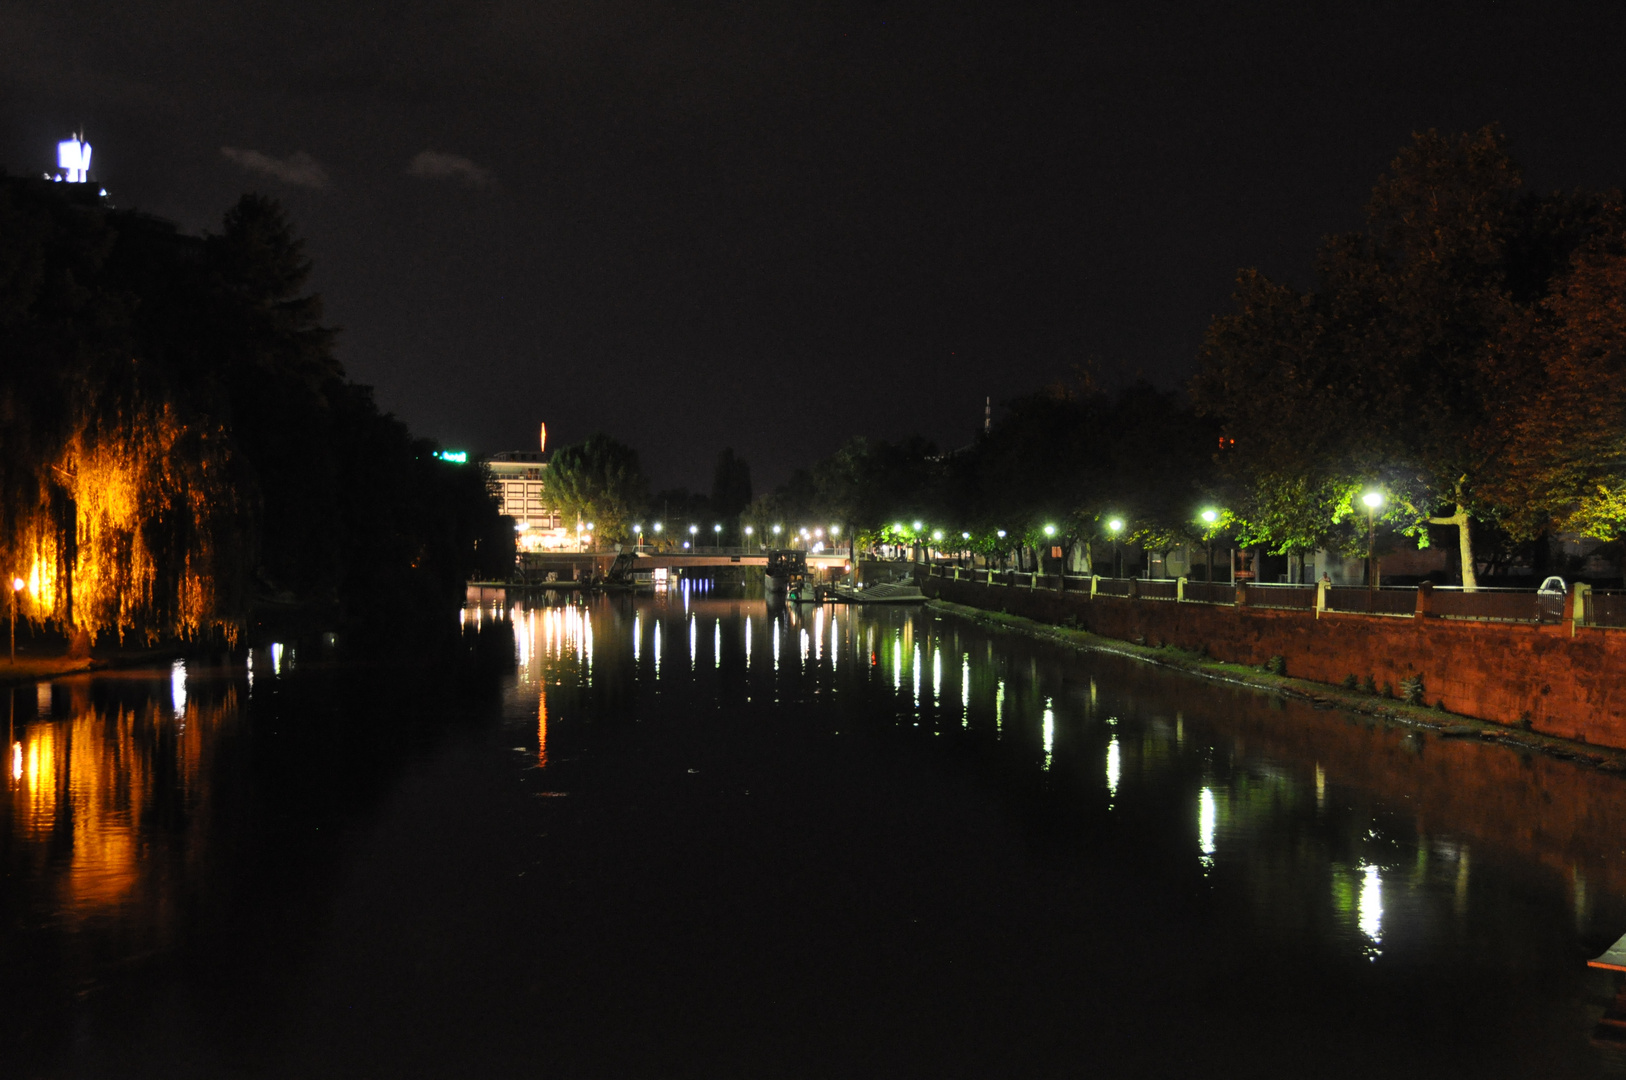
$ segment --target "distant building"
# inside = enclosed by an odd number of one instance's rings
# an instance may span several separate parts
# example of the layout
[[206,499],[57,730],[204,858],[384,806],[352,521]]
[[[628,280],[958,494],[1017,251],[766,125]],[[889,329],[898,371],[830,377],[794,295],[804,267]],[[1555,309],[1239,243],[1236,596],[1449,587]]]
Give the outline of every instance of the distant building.
[[578,550],[581,544],[573,522],[568,529],[558,510],[549,503],[546,494],[546,462],[541,451],[505,451],[494,454],[485,461],[489,474],[488,488],[499,500],[499,512],[515,519],[516,547],[523,552]]

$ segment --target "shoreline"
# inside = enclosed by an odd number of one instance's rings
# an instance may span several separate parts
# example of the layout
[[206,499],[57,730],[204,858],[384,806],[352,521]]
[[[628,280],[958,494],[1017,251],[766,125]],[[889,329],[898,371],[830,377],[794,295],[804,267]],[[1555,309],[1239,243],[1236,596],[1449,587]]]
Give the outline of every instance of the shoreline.
[[1338,710],[1372,716],[1409,727],[1432,731],[1443,738],[1470,738],[1574,761],[1605,772],[1626,774],[1626,751],[1539,733],[1338,686],[1285,675],[1276,675],[1257,667],[1221,661],[1170,645],[1153,647],[1003,612],[995,612],[946,600],[929,599],[926,609],[965,619],[989,628],[1065,645],[1078,650],[1114,654],[1198,677],[1306,701],[1319,709]]

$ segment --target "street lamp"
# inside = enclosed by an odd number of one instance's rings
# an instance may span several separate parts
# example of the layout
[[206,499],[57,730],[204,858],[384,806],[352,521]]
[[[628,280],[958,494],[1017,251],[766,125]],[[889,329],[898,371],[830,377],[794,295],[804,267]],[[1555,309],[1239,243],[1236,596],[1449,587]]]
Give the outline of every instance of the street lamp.
[[1120,554],[1118,537],[1123,525],[1122,519],[1114,518],[1108,522],[1109,531],[1112,536],[1114,545],[1113,574],[1114,578],[1120,577],[1119,568]]
[[1207,545],[1207,560],[1206,581],[1212,584],[1213,546],[1213,527],[1218,519],[1218,513],[1212,509],[1204,509],[1200,515],[1201,519],[1209,528],[1205,530],[1205,537]]
[[636,546],[641,549],[642,543],[642,524],[634,524],[633,529],[635,537]]
[[24,580],[19,577],[14,577],[11,581],[11,607],[10,630],[10,661],[15,664],[15,638],[16,612],[19,595],[25,584]]
[[1375,512],[1384,502],[1383,493],[1376,491],[1370,491],[1362,495],[1362,502],[1367,507],[1369,527],[1368,540],[1367,569],[1369,600],[1368,611],[1373,611],[1377,584],[1376,566],[1374,556],[1375,524]]

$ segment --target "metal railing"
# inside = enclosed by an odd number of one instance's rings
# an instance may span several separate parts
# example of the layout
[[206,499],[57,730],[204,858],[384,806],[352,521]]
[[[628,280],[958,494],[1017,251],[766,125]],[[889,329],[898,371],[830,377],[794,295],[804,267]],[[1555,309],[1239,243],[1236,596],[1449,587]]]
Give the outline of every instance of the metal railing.
[[1138,590],[1140,598],[1152,600],[1173,601],[1179,599],[1179,583],[1177,579],[1143,579],[1138,582]]
[[1416,612],[1416,588],[1382,587],[1375,589],[1359,586],[1332,586],[1327,588],[1326,610],[1349,613],[1396,615],[1412,615]]
[[[1234,606],[1239,586],[1233,583],[1170,579],[1093,578],[1085,575],[1036,574],[1031,572],[930,568],[931,575],[979,583],[1075,595]],[[1469,593],[1458,586],[1433,586],[1422,606],[1427,617],[1452,620],[1536,624],[1555,624],[1565,620],[1566,596],[1534,590],[1483,586]],[[1420,589],[1410,586],[1389,586],[1372,589],[1362,586],[1326,585],[1324,607],[1327,612],[1407,617],[1418,615]],[[1315,612],[1323,585],[1248,582],[1246,588],[1246,606],[1268,609]],[[1580,584],[1575,621],[1578,625],[1608,628],[1626,628],[1626,590],[1595,590]]]
[[1236,595],[1236,586],[1232,583],[1220,581],[1216,582],[1194,581],[1187,580],[1184,590],[1184,599],[1188,602],[1195,602],[1230,605],[1234,604]]
[[[1249,606],[1265,608],[1313,611],[1317,605],[1318,586],[1314,585],[1249,583],[1247,590],[1247,601]],[[1189,594],[1190,583],[1186,588]]]
[[1459,587],[1434,587],[1429,607],[1431,616],[1472,621],[1532,622],[1558,622],[1562,616],[1564,597],[1558,594],[1542,594],[1529,590],[1483,587],[1471,592],[1464,591]]
[[1587,590],[1583,597],[1582,621],[1584,625],[1602,627],[1626,627],[1626,591],[1616,590]]

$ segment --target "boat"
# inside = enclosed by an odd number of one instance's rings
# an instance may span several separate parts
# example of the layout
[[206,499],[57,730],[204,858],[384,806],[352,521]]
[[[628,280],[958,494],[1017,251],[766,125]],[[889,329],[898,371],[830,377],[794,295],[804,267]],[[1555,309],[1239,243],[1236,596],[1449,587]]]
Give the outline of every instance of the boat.
[[927,599],[919,587],[911,583],[899,582],[876,583],[867,587],[854,587],[836,586],[831,589],[835,596],[851,603],[921,603]]

